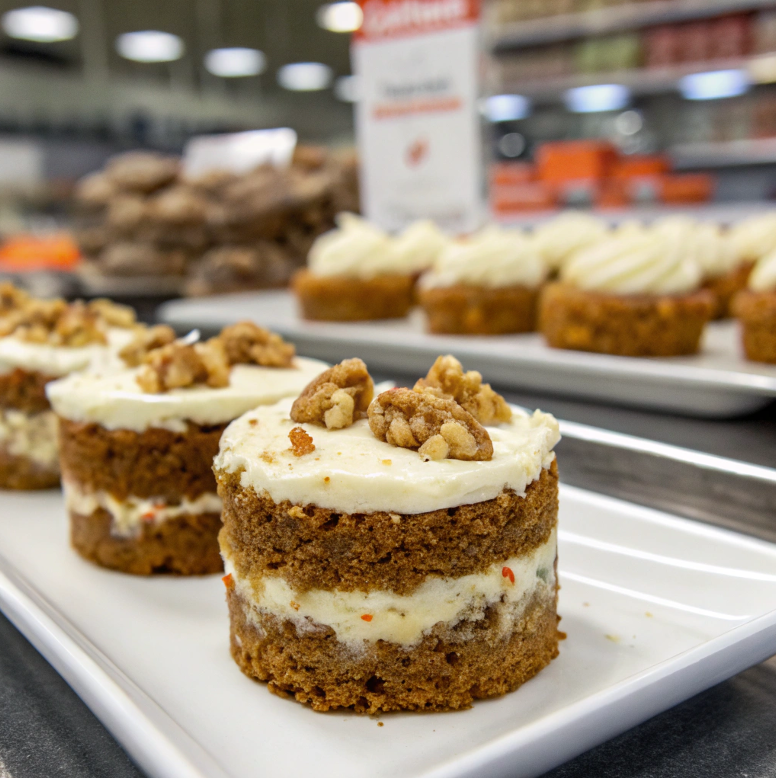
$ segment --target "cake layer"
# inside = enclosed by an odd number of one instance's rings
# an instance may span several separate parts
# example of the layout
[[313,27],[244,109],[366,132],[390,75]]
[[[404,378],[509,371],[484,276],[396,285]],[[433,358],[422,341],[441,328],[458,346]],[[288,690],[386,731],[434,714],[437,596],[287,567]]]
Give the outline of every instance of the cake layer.
[[344,514],[310,505],[296,506],[288,502],[275,504],[269,496],[241,487],[238,474],[219,475],[219,491],[224,502],[222,544],[231,550],[232,560],[241,576],[255,579],[268,574],[281,576],[296,592],[323,589],[346,591],[382,589],[402,595],[410,594],[430,576],[457,577],[483,572],[501,560],[529,555],[548,541],[557,521],[557,468],[554,462],[549,469],[542,470],[539,479],[528,486],[524,497],[507,490],[491,501],[418,514],[387,512]]
[[0,408],[0,444],[10,455],[24,457],[36,464],[50,470],[58,471],[57,420],[55,414],[49,410],[33,413],[28,413],[18,410]]
[[100,508],[106,511],[112,516],[111,534],[115,537],[135,537],[142,533],[142,527],[148,524],[158,524],[185,514],[193,515],[207,513],[221,514],[221,501],[216,493],[203,493],[191,501],[184,497],[179,503],[169,504],[159,498],[148,499],[131,496],[123,500],[118,500],[108,492],[103,491],[90,493],[82,491],[78,485],[72,482],[63,482],[63,488],[66,506],[71,512],[86,516],[93,514]]
[[[251,608],[246,615],[258,624],[258,613],[270,614],[293,623],[298,633],[303,633],[313,624],[331,628],[339,642],[350,644],[357,651],[363,642],[385,641],[408,647],[414,646],[439,623],[451,629],[463,621],[480,621],[488,609],[498,603],[504,604],[513,619],[520,617],[522,608],[535,596],[553,600],[555,592],[554,566],[557,554],[556,534],[554,529],[548,540],[531,553],[502,560],[491,565],[481,573],[451,577],[428,576],[411,594],[402,595],[385,589],[348,591],[316,589],[297,592],[281,575],[270,575],[247,579],[237,572],[228,548],[222,547],[226,573],[231,573],[236,593]],[[512,621],[502,618],[498,628],[504,633],[512,632]]]
[[8,372],[0,372],[0,408],[9,408],[30,413],[37,413],[50,408],[45,389],[47,383],[54,380],[53,376],[38,372],[16,368]]
[[218,450],[223,425],[201,426],[189,422],[184,432],[174,432],[166,429],[150,428],[142,432],[123,429],[111,430],[99,425],[60,419],[60,446],[63,480],[80,485],[83,492],[109,492],[116,500],[127,500],[130,496],[143,499],[159,499],[175,505],[185,498],[191,500],[217,491],[211,463]]
[[27,490],[34,490],[54,488],[59,486],[60,480],[58,462],[50,466],[42,465],[22,455],[12,455],[5,446],[0,442],[0,489]]
[[[316,507],[353,514],[383,511],[404,514],[424,513],[494,499],[506,488],[521,495],[554,460],[553,447],[560,438],[557,421],[550,415],[537,411],[531,416],[516,408],[511,422],[487,429],[493,442],[494,455],[488,462],[453,460],[423,461],[416,451],[396,447],[374,437],[365,418],[342,430],[330,430],[310,424],[295,424],[289,417],[292,400],[284,400],[274,405],[257,408],[231,423],[223,435],[221,450],[213,466],[219,474],[238,473],[242,488],[250,487],[258,494],[266,493],[277,503],[287,501],[294,505],[307,505],[314,494]],[[296,457],[290,449],[289,432],[299,425],[313,438],[315,452],[301,457]]]
[[461,621],[454,627],[439,625],[411,649],[385,641],[365,643],[361,652],[337,642],[332,629],[312,624],[301,632],[294,622],[269,614],[256,615],[233,587],[227,593],[230,612],[232,656],[246,675],[269,683],[270,691],[311,705],[317,711],[348,707],[360,713],[399,710],[449,710],[469,707],[475,699],[498,696],[513,690],[539,672],[558,654],[556,597],[536,597],[520,607],[519,616],[511,606],[501,602],[487,609],[480,621]]
[[140,368],[102,375],[76,374],[48,385],[47,391],[51,404],[59,416],[77,422],[93,422],[111,430],[128,430],[139,432],[156,428],[185,433],[188,420],[202,426],[220,425],[228,422],[258,405],[273,403],[281,398],[299,394],[308,383],[328,367],[319,360],[296,358],[292,369],[239,364],[231,369],[229,387],[215,388],[203,385],[173,390],[159,394],[144,393],[135,379]]
[[101,508],[89,515],[70,511],[71,543],[81,556],[102,566],[130,574],[147,575],[159,573],[171,573],[183,575],[198,575],[220,572],[222,563],[218,550],[217,536],[221,523],[219,513],[182,514],[157,524],[144,524],[140,535],[129,538],[112,535],[113,518],[110,513]]
[[63,376],[90,366],[98,367],[116,363],[115,353],[129,343],[135,335],[133,329],[111,328],[107,332],[108,345],[94,344],[81,347],[56,346],[51,344],[30,342],[11,336],[0,338],[0,374],[9,373],[18,368],[31,372],[38,372],[50,376]]

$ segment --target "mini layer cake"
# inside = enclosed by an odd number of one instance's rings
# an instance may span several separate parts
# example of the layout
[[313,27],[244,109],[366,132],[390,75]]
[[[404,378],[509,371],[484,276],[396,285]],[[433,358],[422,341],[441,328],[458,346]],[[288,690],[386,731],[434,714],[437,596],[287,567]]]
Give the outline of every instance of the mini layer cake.
[[0,488],[26,490],[51,488],[59,485],[59,462],[56,418],[46,397],[45,388],[50,381],[106,360],[133,337],[134,313],[129,309],[103,301],[95,301],[87,306],[82,303],[67,304],[62,300],[36,300],[8,284],[0,286]]
[[776,249],[770,254],[765,256],[756,263],[748,280],[748,288],[735,296],[733,305],[734,313],[741,322],[743,346],[747,358],[754,361],[776,364]]
[[348,360],[322,375],[297,399],[255,409],[227,427],[214,466],[224,507],[224,527],[219,537],[225,564],[232,656],[246,675],[268,683],[270,691],[311,705],[317,711],[348,707],[358,712],[461,709],[478,699],[513,691],[547,665],[558,654],[556,561],[557,473],[553,448],[559,437],[557,421],[547,414],[514,411],[473,372],[464,374],[457,360],[445,356],[414,389],[393,389],[372,399],[373,384],[361,360]]
[[103,566],[134,574],[158,573],[201,574],[216,572],[222,568],[217,544],[221,507],[211,466],[225,425],[249,409],[296,393],[325,368],[325,363],[294,357],[294,347],[276,335],[246,322],[226,328],[219,337],[196,346],[175,340],[171,328],[157,326],[143,333],[121,353],[131,367],[119,372],[75,375],[49,385],[47,394],[60,420],[62,480],[71,521],[71,543],[82,556]]
[[427,316],[429,331],[436,334],[461,334],[484,335],[527,332],[535,329],[539,290],[547,275],[547,268],[535,246],[519,230],[508,230],[493,226],[469,237],[451,243],[439,256],[432,270],[421,278],[419,285],[419,300]]
[[402,235],[395,239],[365,220],[352,214],[339,214],[338,227],[317,239],[308,256],[308,267],[295,275],[292,284],[304,318],[314,320],[348,321],[399,318],[407,315],[414,302],[414,287],[417,276],[431,265],[439,252],[447,244],[447,239],[431,222],[423,221],[410,226]]
[[540,304],[539,329],[551,347],[636,357],[685,355],[697,352],[704,326],[715,314],[717,303],[711,291],[701,288],[703,274],[689,247],[680,241],[671,240],[657,230],[635,230],[603,241],[574,255],[561,270],[560,281],[545,287]]

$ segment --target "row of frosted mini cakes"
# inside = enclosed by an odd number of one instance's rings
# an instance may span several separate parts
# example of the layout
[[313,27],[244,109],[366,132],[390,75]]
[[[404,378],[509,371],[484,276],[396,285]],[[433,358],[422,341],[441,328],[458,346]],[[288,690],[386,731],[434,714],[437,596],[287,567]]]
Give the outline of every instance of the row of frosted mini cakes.
[[270,690],[322,710],[342,708],[363,712],[460,709],[477,699],[511,692],[546,666],[558,654],[557,605],[557,423],[551,415],[514,410],[474,372],[465,372],[453,357],[441,357],[413,388],[377,392],[364,362],[353,358],[333,367],[296,357],[291,345],[269,332],[244,322],[203,343],[175,340],[167,328],[137,329],[118,357],[126,366],[106,362],[47,384],[47,393],[60,424],[62,475],[74,549],[91,562],[120,572],[198,574],[224,570],[233,658],[247,676],[267,683]]
[[493,335],[541,330],[549,346],[631,356],[670,356],[696,353],[706,322],[735,314],[741,319],[746,356],[755,361],[776,361],[776,214],[748,218],[730,230],[675,215],[646,226],[632,221],[612,230],[599,218],[571,211],[528,232],[491,226],[465,238],[450,240],[430,222],[418,222],[394,239],[359,216],[342,214],[337,229],[319,238],[310,252],[307,268],[297,274],[292,283],[303,315],[308,319],[347,321],[404,317],[418,301],[425,313],[430,333]]

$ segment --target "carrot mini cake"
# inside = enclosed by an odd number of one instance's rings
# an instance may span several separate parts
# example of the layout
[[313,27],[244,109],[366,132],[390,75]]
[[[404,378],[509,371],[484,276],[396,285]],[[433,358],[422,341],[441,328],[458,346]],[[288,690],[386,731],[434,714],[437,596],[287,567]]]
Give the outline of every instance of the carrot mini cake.
[[9,284],[0,285],[0,488],[25,490],[51,488],[59,485],[59,465],[56,418],[46,397],[45,388],[50,381],[106,360],[133,337],[134,314],[130,309],[104,301],[68,304],[62,300],[37,300]]
[[454,357],[441,357],[414,389],[392,389],[373,398],[373,384],[361,359],[346,360],[318,378],[296,399],[254,409],[226,429],[214,467],[224,505],[221,545],[231,623],[231,654],[246,675],[268,683],[270,691],[309,704],[317,711],[346,707],[362,713],[396,710],[443,710],[469,707],[474,700],[511,692],[546,666],[558,654],[556,561],[557,471],[553,449],[560,437],[554,417],[536,411],[532,416],[512,408],[473,372],[464,373]]
[[467,238],[452,242],[440,255],[431,271],[423,275],[419,283],[419,299],[427,317],[429,331],[436,334],[491,335],[533,331],[535,327],[539,289],[547,275],[547,268],[531,241],[520,231],[491,226]]
[[743,261],[739,249],[729,233],[725,232],[716,224],[699,222],[689,217],[681,216],[672,216],[657,220],[652,226],[669,240],[685,247],[687,251],[701,267],[703,279],[702,286],[712,292],[716,299],[715,318],[725,318],[731,315],[730,305],[735,294],[746,287],[747,279],[753,264],[748,261]]
[[[396,250],[389,235],[360,217],[345,213],[337,217],[338,227],[318,238],[310,250],[307,268],[297,272],[292,281],[292,287],[297,297],[304,318],[314,320],[349,321],[400,318],[406,316],[413,304],[414,285],[417,272],[413,264],[424,252],[417,248],[404,254],[405,262]],[[417,239],[411,235],[408,244]]]
[[134,574],[165,572],[184,574],[212,573],[222,569],[217,542],[221,508],[211,467],[222,431],[229,422],[255,406],[295,394],[326,367],[322,362],[294,357],[294,347],[276,335],[246,322],[225,328],[219,337],[197,344],[175,341],[172,329],[161,326],[144,331],[120,353],[130,367],[118,372],[77,374],[48,385],[47,394],[59,420],[63,488],[70,517],[72,545],[82,556],[103,566]]
[[532,239],[535,247],[552,273],[558,273],[574,254],[597,243],[606,238],[609,233],[609,227],[603,220],[583,212],[571,210],[538,225],[533,232]]
[[748,288],[740,293],[734,298],[733,307],[734,315],[741,321],[744,350],[748,360],[776,364],[776,249],[770,254],[765,256],[757,262],[748,279]]
[[540,304],[539,327],[548,344],[553,347],[636,357],[685,355],[697,352],[704,327],[716,311],[716,301],[712,292],[701,288],[703,277],[701,267],[683,245],[670,240],[655,230],[611,238],[576,254],[562,270],[559,282],[548,285],[544,290]]

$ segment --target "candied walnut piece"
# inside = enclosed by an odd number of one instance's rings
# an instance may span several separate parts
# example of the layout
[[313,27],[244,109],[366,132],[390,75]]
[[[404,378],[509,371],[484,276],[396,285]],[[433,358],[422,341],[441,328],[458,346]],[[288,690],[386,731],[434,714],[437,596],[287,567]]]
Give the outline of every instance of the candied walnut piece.
[[0,284],[0,315],[4,315],[12,311],[18,310],[30,301],[30,295],[25,291],[8,282],[4,282]]
[[445,458],[482,461],[491,459],[493,454],[492,442],[487,431],[472,415],[453,400],[440,397],[428,392],[420,392],[408,389],[392,389],[377,396],[369,407],[368,414],[370,428],[376,437],[396,446],[418,450],[424,459],[438,459]]
[[207,373],[207,385],[213,387],[224,387],[229,385],[230,371],[230,366],[224,345],[218,338],[212,338],[204,343],[195,345],[194,347],[203,363]]
[[312,437],[301,427],[295,427],[290,431],[288,436],[291,442],[291,450],[295,457],[300,457],[312,453],[315,449]]
[[80,347],[92,344],[104,345],[108,342],[104,331],[101,327],[101,321],[99,316],[95,311],[91,310],[83,303],[79,301],[65,307],[62,313],[57,319],[54,325],[51,339],[55,344],[73,347]]
[[241,364],[254,364],[270,367],[288,367],[292,365],[295,354],[295,347],[291,344],[284,341],[280,336],[249,321],[244,321],[224,328],[218,338],[223,344],[230,365]]
[[129,367],[136,367],[143,363],[150,352],[175,342],[176,336],[174,330],[166,325],[155,325],[155,326],[141,330],[130,343],[119,352],[120,357]]
[[93,300],[88,303],[88,309],[98,315],[107,325],[119,328],[130,329],[136,325],[136,313],[132,307],[118,304],[106,298],[99,298]]
[[145,359],[146,364],[137,376],[136,380],[144,392],[156,394],[172,389],[186,387],[198,383],[205,383],[208,378],[207,369],[201,357],[194,346],[175,342],[148,353]]
[[8,313],[0,319],[0,336],[6,336],[14,333],[18,338],[30,342],[43,343],[47,342],[59,318],[67,308],[67,303],[59,297],[52,300],[29,299],[19,308]]
[[425,378],[417,381],[414,387],[415,391],[431,393],[437,396],[455,401],[483,425],[503,423],[512,419],[512,412],[504,398],[493,390],[489,384],[483,384],[481,374],[476,371],[464,372],[461,363],[452,355],[438,357]]
[[292,420],[301,423],[312,423],[332,429],[339,429],[350,426],[357,419],[365,417],[374,395],[374,386],[365,364],[361,359],[355,358],[346,360],[325,371],[308,384],[293,404],[290,415]]

